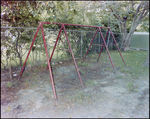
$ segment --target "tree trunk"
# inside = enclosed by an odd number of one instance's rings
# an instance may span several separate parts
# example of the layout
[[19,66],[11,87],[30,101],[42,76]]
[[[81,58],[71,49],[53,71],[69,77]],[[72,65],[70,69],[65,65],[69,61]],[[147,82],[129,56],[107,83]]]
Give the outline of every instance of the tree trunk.
[[16,44],[16,51],[20,60],[20,67],[22,64],[22,57],[19,51],[18,50],[18,42],[20,35],[20,33],[17,29],[18,34]]
[[12,75],[11,66],[11,58],[10,56],[9,68],[10,79],[12,79]]
[[19,57],[20,61],[20,66],[22,66],[22,57]]
[[143,66],[149,66],[149,51],[146,59],[146,60],[143,64]]
[[[122,49],[120,50],[124,51],[126,51],[130,48],[129,47],[131,40],[131,34],[127,33],[129,34],[125,37],[124,38],[124,42],[122,44]],[[123,35],[124,35],[124,34],[123,33]]]
[[6,58],[6,67],[8,67],[9,66],[8,61],[9,57],[7,55]]
[[131,41],[131,37],[135,30],[138,25],[138,23],[132,23],[131,29],[130,30],[128,34],[127,31],[127,30],[125,25],[122,25],[124,33],[123,31],[123,38],[122,45],[122,49],[120,50],[125,51],[126,51],[130,48],[129,47]]

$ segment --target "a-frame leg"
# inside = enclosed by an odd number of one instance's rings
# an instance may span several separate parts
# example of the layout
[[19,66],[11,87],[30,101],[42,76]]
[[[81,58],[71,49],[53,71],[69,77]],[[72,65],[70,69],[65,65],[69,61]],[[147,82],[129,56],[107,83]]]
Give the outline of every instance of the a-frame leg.
[[107,52],[108,55],[111,63],[114,70],[114,74],[116,72],[111,58],[107,47],[105,41],[105,40],[101,31],[101,28],[99,26],[99,30],[103,40],[105,48],[106,48]]
[[[104,41],[103,44],[98,57],[97,61],[97,63],[99,59],[104,46]],[[108,30],[105,37],[105,42],[109,31],[109,28]]]
[[120,51],[115,39],[113,34],[111,30],[110,31],[110,32],[116,45],[121,57],[126,67],[126,64]]
[[26,59],[22,68],[18,79],[20,79],[23,73],[27,60],[29,56],[29,55],[34,43],[38,33],[41,26],[41,24],[39,24],[39,25],[36,32],[31,45],[28,53]]
[[98,31],[98,27],[97,30],[91,42],[89,47],[88,48],[88,49],[84,57],[82,63],[84,61],[89,50],[95,38]]
[[[62,30],[62,26],[61,26],[58,36],[53,49],[51,56],[49,60],[50,63],[52,58],[52,57],[56,47],[60,34]],[[48,65],[47,68],[48,70]]]
[[48,53],[46,43],[44,32],[42,23],[41,25],[41,28],[42,32],[43,40],[46,53],[48,66],[50,75],[50,80],[51,78],[52,87],[55,100],[56,99],[57,99],[56,93],[55,89],[54,82],[52,74],[51,65],[50,65]]
[[73,54],[69,40],[66,32],[64,24],[62,24],[66,38],[68,43],[71,54],[75,65],[76,70],[80,80],[82,86],[83,88],[83,85],[80,75],[76,62]]

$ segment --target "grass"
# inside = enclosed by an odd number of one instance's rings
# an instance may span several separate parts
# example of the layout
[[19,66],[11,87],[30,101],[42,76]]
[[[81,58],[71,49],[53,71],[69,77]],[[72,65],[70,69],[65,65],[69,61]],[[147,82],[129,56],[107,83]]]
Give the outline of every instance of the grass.
[[93,80],[89,80],[87,81],[86,81],[85,85],[91,86],[95,86],[99,84]]
[[36,75],[37,74],[33,73],[32,76]]
[[138,90],[137,91],[138,86],[135,86],[133,82],[129,82],[128,80],[127,85],[127,87],[130,92],[137,92]]
[[34,78],[34,82],[37,82],[39,80],[35,79]]
[[86,73],[84,71],[80,69],[79,72],[83,75]]
[[94,71],[94,73],[97,73],[97,71]]
[[79,104],[84,105],[88,103],[86,102],[93,102],[91,101],[92,99],[92,98],[90,94],[90,93],[81,92],[77,90],[75,95],[71,96],[68,95],[67,98],[70,99],[71,102],[75,102]]
[[10,106],[8,106],[7,109],[3,110],[6,112],[9,112],[10,114],[11,108],[10,110]]
[[[46,57],[45,48],[43,53],[41,49],[41,51],[37,51],[37,58],[36,55],[36,51],[34,52],[31,51],[27,61],[26,66],[28,64],[40,66],[38,64],[39,61],[39,63],[44,62],[48,61],[47,60]],[[58,54],[59,59],[58,57],[57,59],[57,52],[55,49],[55,52],[54,52],[52,60],[63,60],[63,54],[65,54],[65,51],[59,51]],[[16,57],[14,62],[12,59],[11,62],[11,66],[16,67],[17,67],[17,63],[16,65],[15,61],[19,64],[19,58]],[[22,58],[22,65],[23,65],[25,60],[28,53],[28,51],[27,51]],[[1,61],[2,60],[5,65],[6,63],[6,58],[5,57],[1,57]],[[53,47],[52,47],[50,48],[49,49],[49,58],[53,49]],[[27,50],[23,49],[23,53]],[[3,65],[2,64],[1,69],[3,69]],[[34,60],[33,58],[34,55]],[[9,68],[8,66],[7,69]],[[36,60],[37,62],[35,62]]]
[[93,54],[89,54],[88,57],[92,59],[93,59],[92,62],[92,63],[96,62],[99,54],[95,53],[91,53]]
[[28,79],[26,77],[25,82],[28,82]]
[[28,76],[30,76],[30,74],[28,73],[25,74]]
[[92,63],[96,63],[98,61],[96,59],[92,59],[91,62]]
[[87,66],[85,67],[89,66],[89,63],[83,62],[82,64],[82,61],[78,61],[77,65],[82,66]]
[[6,87],[11,88],[13,85],[14,84],[8,81],[6,85]]
[[[127,68],[124,64],[120,55],[118,51],[110,51],[110,56],[111,56],[115,69],[116,67],[120,67],[121,68],[117,71],[124,73],[133,75],[132,76],[132,78],[137,79],[141,76],[145,76],[149,75],[149,67],[145,67],[141,65],[145,62],[148,52],[149,51],[142,51],[128,50],[130,51],[121,52],[122,55],[127,66]],[[109,59],[107,59],[108,57],[107,52],[106,52],[102,53],[100,58],[99,61],[104,63],[105,62],[109,63],[111,64]],[[106,53],[106,55],[104,54]]]
[[87,100],[85,101],[90,100],[91,96],[90,98],[90,94],[83,93],[79,93],[75,95],[74,100],[75,100],[81,103],[82,105],[84,102],[84,100]]
[[124,76],[117,76],[118,79],[120,79]]
[[[111,58],[113,62],[115,68],[119,67],[119,69],[117,71],[124,73],[129,74],[133,77],[131,78],[137,79],[141,76],[142,77],[147,77],[149,74],[149,67],[145,67],[141,65],[145,62],[147,55],[148,51],[144,51],[128,50],[130,51],[121,52],[122,55],[124,59],[127,66],[127,68],[124,64],[120,55],[118,51],[109,51]],[[55,52],[53,57],[52,61],[57,59],[58,61],[62,61],[69,58],[65,55],[65,51],[59,51],[58,54],[58,60],[57,57],[57,52]],[[38,59],[36,60],[39,60],[39,54],[40,56],[40,63],[39,61],[36,65],[42,67],[40,66],[45,67],[47,66],[46,61],[46,55],[41,52],[40,54],[38,51]],[[110,60],[106,51],[104,53],[103,51],[100,57],[99,62],[103,63],[107,63],[111,65]],[[97,53],[92,53],[94,54],[90,54],[89,53],[88,58],[92,59],[89,61],[92,63],[96,62],[98,55]],[[30,56],[29,54],[29,60],[28,58],[27,64],[35,65],[36,64],[31,63],[33,62],[32,54],[33,56],[32,51]],[[77,65],[81,66],[85,66],[88,67],[89,65],[89,63],[83,62],[82,64],[82,61],[78,61],[77,64]],[[113,69],[111,68],[104,68],[106,69],[102,69],[102,71],[113,71]],[[23,64],[24,62],[27,54],[27,52],[23,58]],[[34,54],[34,58],[36,56],[35,52]],[[52,48],[49,50],[52,51]],[[27,74],[28,76],[31,74]],[[20,59],[15,59],[18,60]],[[12,64],[13,65],[16,63]],[[6,63],[6,60],[5,61]]]
[[105,71],[113,71],[113,68],[111,67],[109,68],[105,68]]
[[33,72],[37,73],[39,71],[36,70]]

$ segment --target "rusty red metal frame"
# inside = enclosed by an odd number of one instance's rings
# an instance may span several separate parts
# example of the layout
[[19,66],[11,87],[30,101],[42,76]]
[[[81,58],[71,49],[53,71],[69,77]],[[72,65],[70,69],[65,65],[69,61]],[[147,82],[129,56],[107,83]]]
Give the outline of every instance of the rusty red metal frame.
[[[59,23],[43,22],[42,23],[40,20],[39,25],[36,32],[32,42],[28,53],[25,61],[20,73],[19,78],[20,79],[22,75],[25,68],[26,63],[29,56],[29,55],[34,43],[40,28],[41,28],[42,31],[43,41],[46,53],[47,59],[48,64],[47,69],[49,69],[50,77],[52,85],[53,92],[55,100],[56,98],[57,100],[57,97],[55,89],[54,82],[52,74],[51,66],[50,63],[54,52],[56,48],[57,43],[60,36],[60,34],[63,28],[69,47],[69,50],[66,51],[70,51],[73,59],[76,70],[79,77],[79,79],[81,83],[82,87],[83,85],[80,75],[75,59],[73,54],[69,40],[65,29],[65,25],[74,26],[88,27],[97,28],[97,30],[95,34],[87,51],[84,58],[85,59],[88,52],[99,29],[100,32],[104,43],[101,49],[102,52],[103,46],[107,47],[106,48],[107,52],[109,56],[109,58],[114,69],[114,66],[111,59],[108,49],[105,42],[106,38],[108,34],[109,29],[110,31],[110,32],[112,35],[116,45],[117,45],[115,39],[109,27],[102,27],[96,26],[80,25],[75,24]],[[44,33],[43,24],[52,24],[61,25],[61,27],[57,38],[52,52],[50,59],[49,58],[47,48],[45,37]],[[101,28],[105,28],[108,29],[105,39],[103,37],[101,30]],[[117,47],[119,52],[121,56],[124,63],[125,64],[124,60],[118,47],[118,45]],[[100,53],[98,59],[99,59],[101,52]],[[63,50],[65,49],[60,49]]]
[[[86,58],[86,56],[89,50],[92,45],[101,46],[102,46],[102,47],[99,54],[97,61],[98,61],[104,46],[105,46],[105,47],[107,51],[107,53],[109,57],[111,63],[114,70],[114,74],[116,72],[114,66],[110,55],[108,49],[106,45],[106,41],[105,43],[109,30],[111,34],[115,43],[114,44],[116,45],[122,59],[126,67],[126,64],[123,58],[118,46],[112,32],[110,28],[106,27],[98,27],[98,28],[90,44],[90,46],[89,46],[87,51],[84,57],[82,63]],[[93,44],[92,44],[98,31],[98,29],[102,37],[103,43],[103,45]],[[101,28],[107,28],[108,30],[106,34],[105,38],[105,40],[101,31]]]

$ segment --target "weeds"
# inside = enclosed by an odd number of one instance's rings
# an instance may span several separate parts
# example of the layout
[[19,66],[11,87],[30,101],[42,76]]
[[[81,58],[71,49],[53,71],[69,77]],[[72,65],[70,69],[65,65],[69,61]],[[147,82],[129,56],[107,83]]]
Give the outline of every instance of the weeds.
[[10,112],[11,110],[9,106],[8,107],[8,108],[3,111],[7,112]]
[[124,77],[121,76],[117,76],[118,79],[122,79]]
[[16,82],[17,83],[13,83],[14,86],[16,87],[20,84]]
[[55,70],[52,72],[54,76],[56,74],[56,70]]
[[97,61],[96,59],[93,59],[89,62],[94,63],[98,62]]
[[113,71],[113,68],[111,67],[109,68],[105,68],[106,71]]
[[28,79],[25,79],[25,82],[28,82]]
[[129,82],[128,80],[127,85],[127,87],[130,92],[137,92],[139,90],[135,89],[139,87],[138,86],[134,86],[133,82]]
[[88,80],[90,81],[86,81],[85,85],[95,86],[99,84],[98,83],[92,80]]
[[33,71],[36,73],[37,71],[38,70]]
[[30,74],[28,73],[25,74],[28,76],[30,76]]
[[[96,58],[98,57],[98,54],[97,53],[93,53],[88,55],[89,57],[94,59],[93,61],[94,63],[95,59]],[[95,57],[95,56],[96,56],[97,57]]]
[[147,54],[147,51],[131,51],[121,52],[125,62],[127,66],[127,68],[124,64],[121,58],[121,57],[118,52],[114,51],[112,51],[110,52],[111,56],[112,60],[113,60],[114,66],[120,67],[120,71],[123,73],[130,74],[132,75],[132,78],[137,79],[139,79],[140,76],[145,76],[149,75],[149,69],[148,67],[144,67],[141,65],[145,62]]
[[31,75],[34,76],[36,74],[34,73]]
[[34,82],[37,82],[37,79],[34,79]]
[[88,63],[83,62],[82,64],[82,61],[79,61],[77,64],[77,65],[82,66],[86,66],[86,67],[90,64]]
[[13,85],[14,84],[8,81],[6,85],[6,87],[11,88]]
[[91,101],[91,97],[90,94],[86,93],[79,92],[81,93],[77,93],[74,97],[73,96],[71,100],[74,102],[80,103],[81,104],[85,104],[90,101]]
[[79,72],[83,75],[86,73],[80,69]]
[[127,87],[131,93],[133,90],[133,82],[127,82]]
[[40,66],[43,67],[47,67],[47,63],[44,63]]

